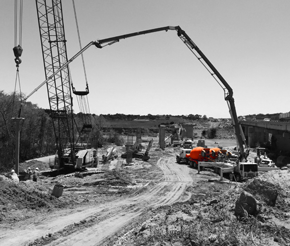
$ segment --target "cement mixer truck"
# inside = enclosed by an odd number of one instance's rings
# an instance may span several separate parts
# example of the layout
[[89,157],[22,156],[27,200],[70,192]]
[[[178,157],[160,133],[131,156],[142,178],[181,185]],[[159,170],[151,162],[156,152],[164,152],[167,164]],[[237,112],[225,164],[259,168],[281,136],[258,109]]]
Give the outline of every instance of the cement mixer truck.
[[219,148],[212,148],[196,147],[191,150],[190,153],[186,155],[186,157],[190,166],[194,168],[197,168],[200,161],[209,162],[213,162],[217,160],[222,154],[223,156],[222,150]]
[[197,147],[192,149],[190,153],[186,155],[189,165],[193,168],[197,168],[199,171],[206,167],[214,169],[215,172],[220,174],[222,180],[223,175],[227,173],[229,176],[230,180],[241,181],[245,179],[252,178],[258,175],[258,166],[256,163],[246,162],[240,162],[238,155],[233,162],[233,156],[229,151],[218,148],[211,148]]

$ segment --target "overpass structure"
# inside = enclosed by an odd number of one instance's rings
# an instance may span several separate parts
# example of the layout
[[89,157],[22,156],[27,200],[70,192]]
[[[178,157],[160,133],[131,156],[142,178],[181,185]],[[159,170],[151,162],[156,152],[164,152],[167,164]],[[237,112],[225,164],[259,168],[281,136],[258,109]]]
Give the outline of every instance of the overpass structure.
[[259,146],[266,146],[270,147],[274,150],[284,153],[290,152],[290,122],[286,122],[264,121],[241,121],[240,123],[244,132],[248,146],[252,148]]

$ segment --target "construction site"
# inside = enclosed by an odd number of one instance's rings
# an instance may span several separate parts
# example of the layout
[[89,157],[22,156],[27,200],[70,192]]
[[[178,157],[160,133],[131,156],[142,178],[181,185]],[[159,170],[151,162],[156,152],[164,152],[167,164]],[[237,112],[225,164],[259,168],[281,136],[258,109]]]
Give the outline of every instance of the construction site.
[[[25,5],[24,0],[14,0],[14,33],[13,60],[16,73],[14,92],[10,94],[1,89],[0,96],[0,246],[41,245],[150,245],[154,246],[209,245],[274,245],[290,246],[290,113],[246,114],[242,117],[238,114],[232,86],[223,76],[208,57],[191,38],[191,32],[178,25],[157,27],[120,33],[82,45],[77,13],[79,9],[74,0],[69,3],[59,0],[34,0],[35,14],[40,47],[34,51],[40,53],[44,70],[43,79],[30,93],[23,93],[21,89],[31,88],[22,81],[25,47],[22,43],[22,27]],[[136,41],[135,37],[146,38],[146,42],[159,33],[164,33],[173,39],[180,39],[179,44],[202,69],[218,88],[216,93],[223,99],[224,109],[218,109],[229,113],[227,117],[207,117],[192,110],[189,115],[150,114],[146,115],[122,114],[97,114],[91,110],[90,97],[98,97],[89,85],[84,55],[91,52],[105,52],[119,43]],[[74,62],[79,60],[84,80],[80,86],[79,78],[72,80]],[[45,89],[47,108],[38,107],[34,97]],[[121,105],[123,101],[117,101],[109,84],[107,89],[101,92],[108,95],[108,100]],[[78,42],[78,51],[72,56],[68,55],[68,42]],[[141,99],[132,103],[139,109],[149,106],[148,94],[139,106]],[[65,34],[69,27],[77,32],[77,40],[69,40]],[[177,95],[173,101],[177,108],[197,106],[183,104]],[[212,107],[213,103],[203,100],[201,110]],[[73,10],[66,21],[64,14],[69,5]],[[161,109],[167,99],[158,94]],[[131,96],[127,89],[123,92],[127,98]]]

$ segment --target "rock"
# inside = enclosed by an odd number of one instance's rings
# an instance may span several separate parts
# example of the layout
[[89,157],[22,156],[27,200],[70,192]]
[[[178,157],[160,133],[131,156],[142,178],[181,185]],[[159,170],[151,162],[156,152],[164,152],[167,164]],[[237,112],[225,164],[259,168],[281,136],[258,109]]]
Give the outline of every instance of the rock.
[[208,238],[208,240],[212,243],[216,241],[218,237],[216,234],[211,234]]
[[217,204],[219,201],[216,199],[215,199],[211,201],[207,204],[210,205]]
[[238,217],[248,217],[248,215],[252,215],[255,216],[257,215],[259,211],[258,204],[257,200],[255,199],[253,195],[245,191],[243,191],[238,199],[235,204],[235,215]]
[[254,179],[253,181],[248,184],[245,188],[245,190],[251,192],[251,194],[252,194],[257,197],[264,201],[267,205],[274,206],[275,206],[276,201],[278,196],[278,191],[276,186],[269,182],[258,179]]

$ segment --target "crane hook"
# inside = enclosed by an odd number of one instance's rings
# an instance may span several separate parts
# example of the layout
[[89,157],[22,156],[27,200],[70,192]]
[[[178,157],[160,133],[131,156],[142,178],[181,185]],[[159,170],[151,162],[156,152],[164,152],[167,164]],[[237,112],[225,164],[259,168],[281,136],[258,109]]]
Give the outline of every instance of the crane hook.
[[19,67],[19,65],[22,61],[20,58],[22,54],[23,50],[21,46],[19,44],[17,47],[16,45],[13,49],[13,51],[15,58],[15,60],[14,58],[16,65],[16,67]]

